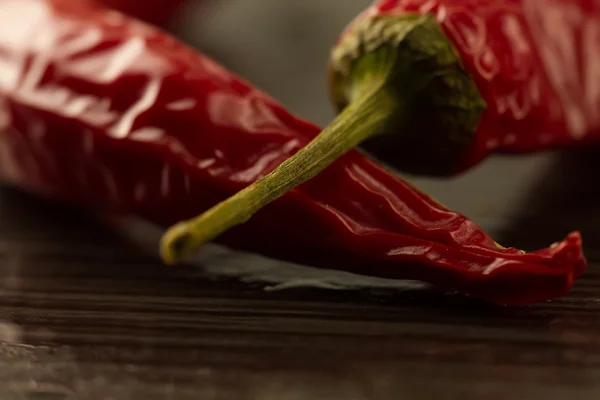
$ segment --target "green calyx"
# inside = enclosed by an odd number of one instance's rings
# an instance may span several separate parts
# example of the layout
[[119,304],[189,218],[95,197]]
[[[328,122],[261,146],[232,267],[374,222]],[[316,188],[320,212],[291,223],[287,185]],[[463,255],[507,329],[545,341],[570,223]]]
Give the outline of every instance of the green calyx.
[[442,176],[450,174],[466,147],[471,143],[478,123],[486,105],[475,84],[462,65],[459,55],[433,16],[429,15],[406,14],[395,16],[377,16],[360,21],[353,26],[333,51],[330,64],[331,95],[336,106],[340,111],[375,87],[384,88],[393,96],[397,104],[395,113],[390,120],[384,133],[367,139],[360,146],[373,157],[400,170],[416,174]]

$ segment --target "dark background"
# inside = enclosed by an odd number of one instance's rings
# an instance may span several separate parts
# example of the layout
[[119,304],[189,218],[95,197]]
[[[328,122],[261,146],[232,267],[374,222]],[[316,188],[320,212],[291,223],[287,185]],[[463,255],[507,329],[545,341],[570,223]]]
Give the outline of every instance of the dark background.
[[[349,275],[311,269],[210,246],[198,260],[197,268],[169,269],[144,251],[153,247],[158,233],[136,223],[118,231],[85,214],[5,188],[0,191],[0,399],[291,399],[560,399],[564,398],[597,399],[600,395],[599,201],[598,150],[591,149],[508,158],[494,157],[466,175],[450,181],[410,179],[443,202],[475,220],[503,244],[532,250],[549,245],[574,229],[582,229],[590,268],[567,297],[525,308],[497,308],[452,295],[444,295],[412,283],[376,281]],[[274,96],[294,112],[324,126],[333,116],[326,92],[325,67],[329,49],[344,25],[369,2],[362,0],[213,0],[211,7],[185,8],[171,30]]]

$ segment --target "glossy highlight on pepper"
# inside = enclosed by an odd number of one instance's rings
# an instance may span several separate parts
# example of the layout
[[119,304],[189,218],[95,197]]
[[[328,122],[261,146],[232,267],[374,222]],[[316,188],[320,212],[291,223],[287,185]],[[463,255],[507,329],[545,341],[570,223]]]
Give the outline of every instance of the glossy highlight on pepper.
[[[36,193],[92,208],[135,214],[164,227],[190,219],[258,181],[310,143],[322,130],[290,114],[279,103],[209,59],[159,30],[85,0],[0,0],[0,176],[3,181]],[[449,210],[355,150],[349,150],[312,179],[291,190],[255,213],[247,222],[226,231],[215,239],[225,245],[282,259],[380,277],[425,280],[442,288],[500,304],[521,305],[564,295],[586,267],[578,232],[548,248],[530,253],[502,248],[466,217]]]

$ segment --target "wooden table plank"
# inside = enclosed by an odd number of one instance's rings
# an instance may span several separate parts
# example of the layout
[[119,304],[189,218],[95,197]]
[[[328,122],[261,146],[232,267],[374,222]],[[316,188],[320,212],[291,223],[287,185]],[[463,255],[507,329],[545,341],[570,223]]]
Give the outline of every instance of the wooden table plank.
[[[557,238],[575,224],[582,229],[591,266],[567,297],[525,308],[499,308],[423,288],[408,286],[407,290],[333,290],[302,288],[279,291],[264,291],[261,285],[213,274],[219,268],[167,268],[89,217],[7,188],[0,190],[0,398],[5,399],[303,399],[494,398],[552,399],[573,396],[579,399],[597,399],[600,394],[600,290],[598,202],[600,191],[596,183],[596,152],[578,152],[559,156],[532,187],[526,204],[516,207],[513,220],[503,220],[486,227],[511,244],[534,248]],[[227,261],[222,255],[207,263]]]

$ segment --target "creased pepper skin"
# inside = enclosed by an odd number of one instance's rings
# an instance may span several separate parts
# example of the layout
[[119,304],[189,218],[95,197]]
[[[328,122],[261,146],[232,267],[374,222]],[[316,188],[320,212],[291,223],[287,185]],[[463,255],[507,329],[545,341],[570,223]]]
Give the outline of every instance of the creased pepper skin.
[[600,55],[600,42],[597,38],[600,24],[600,2],[593,0],[377,0],[352,22],[370,18],[411,13],[433,14],[461,57],[466,70],[470,73],[487,105],[473,140],[451,171],[456,175],[476,165],[491,153],[526,153],[552,148],[600,144],[600,76],[597,72],[596,58]]
[[[250,184],[299,150],[320,132],[319,128],[288,113],[278,103],[207,58],[153,28],[82,0],[0,0],[0,178],[19,187],[86,206],[136,214],[164,227],[197,214]],[[349,152],[313,179],[262,209],[247,223],[232,229],[218,240],[227,245],[284,259],[387,278],[417,279],[498,304],[522,305],[565,295],[586,266],[577,232],[550,248],[527,254],[514,249],[503,249],[471,221],[447,209],[355,151]]]

